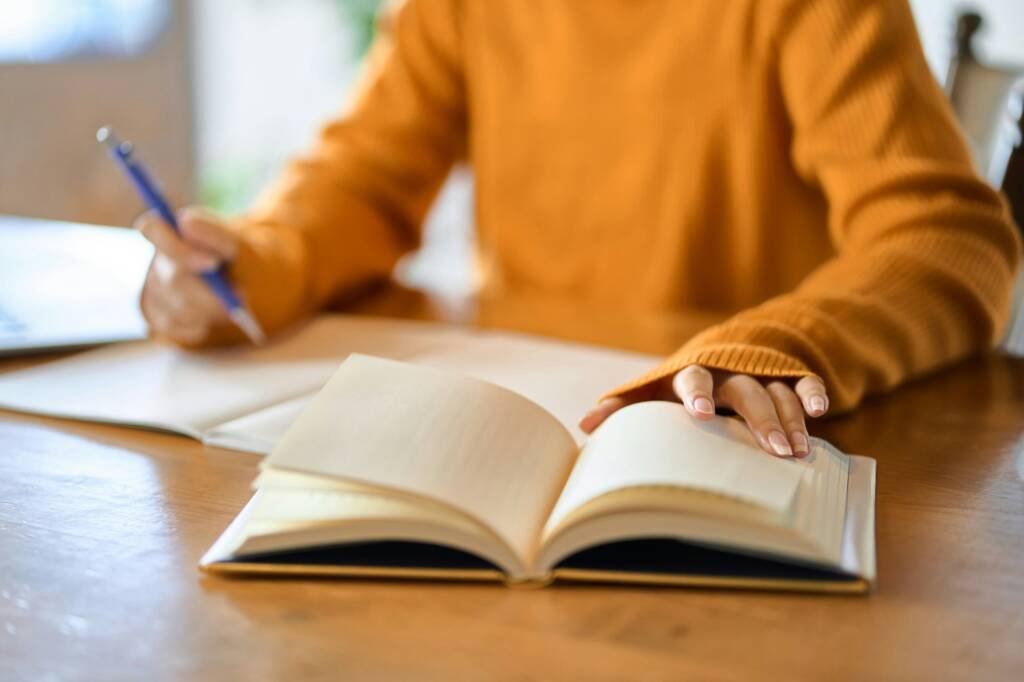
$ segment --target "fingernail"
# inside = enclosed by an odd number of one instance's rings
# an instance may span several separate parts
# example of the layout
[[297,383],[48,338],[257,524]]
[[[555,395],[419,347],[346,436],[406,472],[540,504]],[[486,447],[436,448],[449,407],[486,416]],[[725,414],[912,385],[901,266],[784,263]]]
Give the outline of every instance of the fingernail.
[[784,434],[780,431],[770,431],[767,438],[770,445],[777,455],[782,456],[793,456],[793,451]]
[[819,395],[815,395],[809,398],[809,403],[812,411],[819,414],[825,412],[827,405],[825,398]]
[[710,415],[714,413],[714,408],[712,403],[709,399],[702,397],[698,397],[693,402],[693,407],[697,412]]
[[792,443],[795,454],[799,456],[809,454],[810,450],[809,442],[806,436],[801,431],[795,431],[790,433],[790,442]]

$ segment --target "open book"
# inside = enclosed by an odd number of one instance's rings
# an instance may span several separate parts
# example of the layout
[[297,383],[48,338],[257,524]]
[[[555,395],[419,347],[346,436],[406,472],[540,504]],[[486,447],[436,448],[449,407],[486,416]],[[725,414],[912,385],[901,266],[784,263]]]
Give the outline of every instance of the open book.
[[433,323],[344,315],[324,315],[281,336],[264,348],[243,347],[189,352],[151,341],[104,347],[31,368],[0,375],[0,408],[44,415],[110,423],[179,433],[214,446],[268,454],[294,419],[349,354],[357,352],[461,371],[522,393],[552,412],[570,429],[602,393],[637,376],[657,362],[656,357],[555,341],[511,333],[486,331]]
[[865,592],[874,580],[874,460],[844,454],[815,438],[811,455],[803,460],[774,458],[756,447],[745,426],[735,419],[692,420],[681,405],[667,402],[639,403],[616,412],[580,447],[571,433],[542,407],[515,392],[458,373],[352,354],[300,414],[262,466],[253,498],[200,562],[204,569],[217,572],[362,575],[504,580],[511,584],[543,584],[553,579],[665,583],[852,592]]

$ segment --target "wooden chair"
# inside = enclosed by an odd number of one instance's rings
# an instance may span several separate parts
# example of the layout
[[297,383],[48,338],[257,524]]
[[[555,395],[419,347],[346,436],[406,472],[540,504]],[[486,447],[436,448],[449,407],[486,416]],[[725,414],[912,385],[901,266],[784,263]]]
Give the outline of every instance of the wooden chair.
[[[993,186],[1002,188],[1009,200],[1018,226],[1024,225],[1024,149],[1020,145],[1024,128],[1022,112],[1022,98],[1024,91],[1024,67],[1015,68],[985,64],[979,60],[973,47],[973,41],[984,20],[977,13],[964,13],[957,19],[955,51],[946,77],[945,88],[955,111],[966,133],[978,168]],[[1016,283],[1011,320],[1001,346],[1005,352],[1024,357],[1024,273],[1020,273]]]

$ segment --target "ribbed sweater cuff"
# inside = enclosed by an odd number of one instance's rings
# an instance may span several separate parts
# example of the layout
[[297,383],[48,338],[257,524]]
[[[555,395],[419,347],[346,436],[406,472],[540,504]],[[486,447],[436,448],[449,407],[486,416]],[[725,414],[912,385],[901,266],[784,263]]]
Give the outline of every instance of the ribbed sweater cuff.
[[803,362],[789,355],[768,347],[742,343],[719,343],[692,347],[684,347],[648,372],[606,394],[603,398],[626,395],[673,375],[687,366],[695,364],[708,368],[763,377],[788,378],[797,378],[814,374]]

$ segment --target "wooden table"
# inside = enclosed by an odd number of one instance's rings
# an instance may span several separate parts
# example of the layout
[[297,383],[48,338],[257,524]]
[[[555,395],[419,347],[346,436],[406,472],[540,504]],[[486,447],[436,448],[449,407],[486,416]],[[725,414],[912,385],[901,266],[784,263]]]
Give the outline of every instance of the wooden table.
[[[879,461],[877,524],[880,588],[867,598],[641,588],[565,587],[526,592],[481,585],[316,580],[226,579],[202,575],[195,566],[199,557],[247,500],[258,457],[204,447],[184,438],[110,427],[0,413],[0,680],[350,680],[575,679],[598,680],[761,679],[1023,679],[1024,644],[1024,361],[993,357],[974,360],[866,404],[857,414],[813,426],[813,430],[849,452],[871,455]],[[366,311],[416,317],[451,318],[657,352],[668,351],[715,316],[632,316],[553,302],[501,301],[439,309],[412,294],[389,294],[364,305]],[[26,363],[8,361],[0,370]]]

